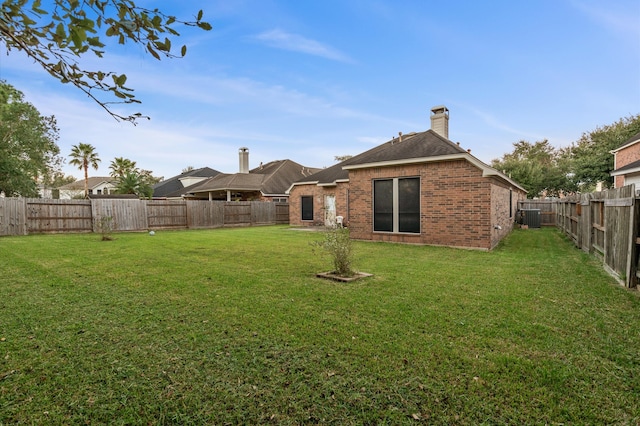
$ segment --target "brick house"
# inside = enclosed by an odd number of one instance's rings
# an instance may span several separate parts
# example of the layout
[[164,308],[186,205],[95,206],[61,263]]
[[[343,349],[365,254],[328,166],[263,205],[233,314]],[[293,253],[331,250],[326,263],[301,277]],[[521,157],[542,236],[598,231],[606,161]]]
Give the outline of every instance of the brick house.
[[610,152],[614,155],[614,171],[610,172],[614,179],[614,188],[619,188],[633,183],[640,188],[640,132],[625,141],[620,147]]
[[352,239],[449,246],[490,250],[513,229],[518,201],[526,198],[526,191],[507,176],[485,164],[448,139],[448,110],[441,106],[431,109],[431,129],[424,132],[402,135],[372,149],[294,183],[289,190],[290,224],[301,226],[335,224],[335,217],[341,216],[350,229]]

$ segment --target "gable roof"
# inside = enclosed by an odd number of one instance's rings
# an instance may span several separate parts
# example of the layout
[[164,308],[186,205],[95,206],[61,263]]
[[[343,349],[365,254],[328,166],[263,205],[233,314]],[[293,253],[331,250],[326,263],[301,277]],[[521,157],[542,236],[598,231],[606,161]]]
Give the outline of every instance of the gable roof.
[[296,162],[287,159],[280,161],[273,161],[250,171],[250,173],[261,174],[265,175],[261,189],[262,195],[280,195],[285,194],[289,186],[297,180],[311,175],[322,169],[303,166]]
[[156,197],[162,197],[181,196],[185,188],[180,180],[181,179],[187,177],[194,177],[209,178],[220,174],[220,171],[206,167],[201,168],[192,170],[162,181],[153,186],[154,191],[153,196]]
[[[393,138],[392,140],[377,146],[341,162],[327,168],[323,169],[319,172],[295,182],[295,184],[317,184],[321,186],[330,186],[342,181],[348,181],[349,177],[349,172],[344,167],[350,164],[356,163],[362,159],[379,155],[379,152],[384,150],[392,145],[400,143],[400,139]],[[416,136],[416,132],[411,134],[403,135],[401,140],[405,141],[409,138]]]
[[374,149],[347,160],[345,166],[350,166],[391,162],[443,156],[467,153],[462,147],[441,136],[433,130],[428,130],[424,132],[404,135],[400,138],[395,138],[378,147],[380,149]]
[[195,185],[187,193],[197,193],[213,191],[233,190],[238,191],[259,191],[265,175],[261,175],[245,173],[227,174],[221,173],[205,181]]
[[185,192],[192,194],[219,191],[253,191],[260,192],[264,195],[285,195],[287,189],[293,182],[312,174],[319,170],[303,166],[293,161],[288,160],[281,160],[273,161],[250,170],[249,173],[219,174],[201,183],[194,185]]
[[316,184],[320,186],[329,186],[341,181],[346,182],[349,178],[349,170],[355,169],[430,162],[463,159],[482,170],[484,177],[495,176],[526,192],[526,190],[502,173],[490,167],[453,142],[443,137],[431,129],[423,132],[407,134],[389,141],[326,169],[305,179],[295,182],[289,189],[295,185],[310,184]]
[[[87,181],[88,183],[88,189],[92,189],[102,184],[110,184],[115,185],[116,178],[108,177],[89,177]],[[76,181],[59,187],[58,189],[65,190],[84,190],[85,186],[84,178]]]
[[625,141],[617,148],[611,151],[610,152],[610,153],[614,154],[623,149],[633,145],[639,142],[640,142],[640,132],[637,133]]

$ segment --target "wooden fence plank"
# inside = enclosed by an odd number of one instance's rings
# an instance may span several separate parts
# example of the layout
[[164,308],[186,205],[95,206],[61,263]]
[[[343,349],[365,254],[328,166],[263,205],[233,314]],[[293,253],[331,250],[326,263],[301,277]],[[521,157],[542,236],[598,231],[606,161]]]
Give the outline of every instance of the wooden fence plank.
[[0,236],[7,235],[27,235],[26,203],[26,199],[8,198],[0,198]]
[[27,229],[27,233],[52,233],[75,232],[92,232],[92,227],[91,200],[65,200],[43,199],[26,199]]
[[94,220],[94,232],[99,232],[98,225],[101,219],[107,217],[112,217],[112,226],[114,231],[141,231],[149,229],[148,222],[146,204],[144,201],[133,199],[92,199],[92,212]]
[[188,227],[191,229],[208,228],[215,228],[224,226],[224,202],[213,201],[190,200],[186,202],[187,218]]
[[624,207],[633,206],[635,198],[629,197],[625,197],[627,198],[611,199],[605,199],[605,207]]
[[149,229],[187,229],[188,225],[187,218],[187,201],[157,201],[147,201],[146,206],[147,206],[148,224]]

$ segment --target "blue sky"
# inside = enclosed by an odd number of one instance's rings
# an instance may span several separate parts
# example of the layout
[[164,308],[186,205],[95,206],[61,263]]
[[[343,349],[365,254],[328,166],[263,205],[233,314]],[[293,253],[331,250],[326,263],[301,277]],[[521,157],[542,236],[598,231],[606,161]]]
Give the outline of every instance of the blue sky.
[[[547,140],[556,147],[567,146],[586,132],[640,112],[640,0],[431,1],[423,0],[334,0],[142,1],[138,3],[189,19],[203,8],[204,18],[214,26],[211,32],[177,28],[184,35],[173,44],[189,46],[186,58],[156,61],[136,45],[113,46],[103,60],[87,56],[81,66],[126,74],[141,104],[114,108],[124,114],[140,112],[152,118],[135,126],[117,122],[75,88],[56,82],[18,51],[7,55],[4,46],[0,47],[0,77],[16,87],[45,115],[56,115],[60,129],[59,145],[65,158],[73,145],[82,142],[93,144],[102,160],[100,169],[90,174],[107,176],[111,159],[125,156],[158,176],[172,177],[188,166],[209,167],[232,174],[238,170],[238,147],[250,148],[250,166],[287,158],[310,167],[331,166],[336,155],[357,154],[402,133],[428,130],[431,106],[444,105],[450,110],[449,137],[486,163],[511,151],[513,142]],[[65,164],[63,171],[80,178],[82,172]]]

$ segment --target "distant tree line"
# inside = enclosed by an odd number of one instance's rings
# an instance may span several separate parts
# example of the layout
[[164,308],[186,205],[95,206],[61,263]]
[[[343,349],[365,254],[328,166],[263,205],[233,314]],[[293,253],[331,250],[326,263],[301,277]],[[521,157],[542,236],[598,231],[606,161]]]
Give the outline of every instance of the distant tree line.
[[610,188],[614,184],[610,173],[614,168],[614,157],[611,152],[640,131],[640,114],[623,118],[612,124],[602,126],[583,134],[579,140],[564,148],[554,148],[547,139],[533,143],[523,140],[513,143],[514,150],[491,162],[492,167],[502,171],[524,187],[528,192],[528,198],[550,197],[581,192],[592,192],[598,183],[602,183],[603,188]]

